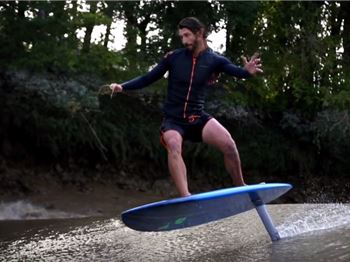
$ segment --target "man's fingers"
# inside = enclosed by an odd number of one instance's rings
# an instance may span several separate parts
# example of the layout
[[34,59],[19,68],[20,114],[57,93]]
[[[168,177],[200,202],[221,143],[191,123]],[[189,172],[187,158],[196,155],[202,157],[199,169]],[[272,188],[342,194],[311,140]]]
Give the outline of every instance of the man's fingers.
[[244,65],[248,63],[247,58],[246,57],[242,55],[241,58],[243,62]]
[[251,58],[250,60],[254,61],[256,59],[260,57],[260,53],[256,52],[255,52]]
[[116,92],[121,92],[122,90],[122,86],[118,84],[114,83],[113,83],[109,85],[110,89]]
[[241,58],[242,59],[246,69],[248,69],[249,72],[254,75],[256,74],[263,73],[261,60],[260,55],[258,52],[255,52],[252,57],[248,58],[242,55]]
[[113,84],[109,84],[111,85],[109,86],[111,90],[114,90],[117,86],[117,84],[115,83],[111,83]]
[[114,93],[117,92],[122,92],[122,88],[123,89],[121,85],[114,83],[113,83],[109,85],[109,89],[110,88],[112,92],[111,93],[111,98],[112,98]]
[[256,64],[261,64],[261,59],[259,58],[255,58],[257,59],[251,60]]

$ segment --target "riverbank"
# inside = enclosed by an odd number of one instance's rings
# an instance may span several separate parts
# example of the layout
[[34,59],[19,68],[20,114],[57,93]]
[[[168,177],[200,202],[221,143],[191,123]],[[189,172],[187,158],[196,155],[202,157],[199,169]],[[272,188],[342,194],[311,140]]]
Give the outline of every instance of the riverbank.
[[[46,166],[29,167],[22,163],[17,165],[13,162],[6,162],[2,161],[0,168],[0,203],[14,203],[18,201],[39,207],[42,207],[47,210],[64,212],[73,216],[113,216],[117,215],[127,207],[128,208],[138,205],[160,200],[165,198],[164,191],[160,190],[153,192],[150,186],[135,179],[129,178],[122,172],[118,172],[111,167],[107,174],[106,167],[104,167],[104,171],[89,170],[83,167],[80,171],[65,169],[58,164],[50,167]],[[30,217],[35,218],[35,214],[31,214],[29,210],[29,214],[22,214],[23,218]],[[169,190],[167,196],[171,196],[171,190]]]
[[45,192],[37,193],[32,193],[25,196],[8,196],[0,199],[0,220],[22,220],[43,219],[66,218],[89,217],[118,217],[123,210],[140,205],[164,199],[160,196],[147,192],[141,192],[134,190],[123,190],[111,185],[105,185],[97,184],[90,187],[89,191],[82,192],[73,187],[62,187],[50,185],[45,187]]
[[[64,212],[73,216],[118,216],[123,210],[143,204],[175,197],[177,194],[169,176],[156,175],[154,179],[146,179],[136,173],[131,174],[109,165],[104,166],[100,165],[92,169],[77,166],[68,168],[58,164],[49,166],[31,166],[24,163],[6,162],[2,160],[0,167],[0,203],[7,203],[22,201],[41,207],[49,211],[55,211]],[[280,179],[275,177],[264,177],[258,178],[245,174],[246,180],[248,184],[264,182],[268,183],[279,182],[291,183],[294,188],[273,203],[348,203],[350,199],[348,195],[350,184],[345,178],[330,179],[326,177],[292,177]],[[190,187],[193,193],[203,192],[231,186],[229,176],[224,183],[209,179],[205,179],[189,174],[189,181]],[[36,214],[28,211],[28,214],[24,213],[22,218],[30,217],[35,218]]]

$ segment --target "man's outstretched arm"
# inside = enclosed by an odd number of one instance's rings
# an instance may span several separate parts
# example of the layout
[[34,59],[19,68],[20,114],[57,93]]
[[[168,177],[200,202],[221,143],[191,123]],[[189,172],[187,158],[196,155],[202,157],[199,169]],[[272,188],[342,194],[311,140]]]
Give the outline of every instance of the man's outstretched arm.
[[248,78],[256,75],[263,72],[262,68],[261,59],[257,56],[260,56],[256,53],[248,60],[247,58],[243,56],[241,57],[243,61],[244,67],[240,67],[233,64],[231,61],[224,57],[222,57],[221,71],[230,75],[233,76],[240,78]]
[[112,83],[110,86],[113,92],[121,92],[124,90],[134,90],[143,88],[147,86],[160,79],[168,70],[168,64],[167,57],[166,57],[155,67],[147,73],[145,75],[137,77],[133,79],[122,84]]

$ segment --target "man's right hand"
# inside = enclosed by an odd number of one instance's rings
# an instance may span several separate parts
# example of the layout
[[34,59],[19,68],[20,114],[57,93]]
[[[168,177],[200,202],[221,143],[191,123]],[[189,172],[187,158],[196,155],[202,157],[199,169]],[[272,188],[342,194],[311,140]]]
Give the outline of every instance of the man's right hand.
[[112,99],[114,92],[118,93],[123,91],[123,88],[120,84],[114,83],[110,84],[109,86],[112,91],[111,96]]
[[121,85],[116,83],[111,83],[113,84],[109,84],[111,85],[109,86],[112,91],[113,92],[118,92],[116,93],[121,92],[123,91],[123,89]]

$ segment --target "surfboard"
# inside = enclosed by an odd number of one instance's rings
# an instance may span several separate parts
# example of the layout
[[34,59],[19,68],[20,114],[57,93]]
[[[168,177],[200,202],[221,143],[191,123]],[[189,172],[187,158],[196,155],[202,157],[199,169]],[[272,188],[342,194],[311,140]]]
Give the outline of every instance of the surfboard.
[[199,225],[238,214],[260,206],[262,207],[266,204],[274,200],[284,194],[293,187],[289,184],[281,183],[269,183],[265,184],[259,184],[228,188],[202,193],[192,195],[187,197],[183,197],[151,203],[137,207],[124,211],[121,215],[123,223],[130,228],[140,231],[166,231],[186,228]]

